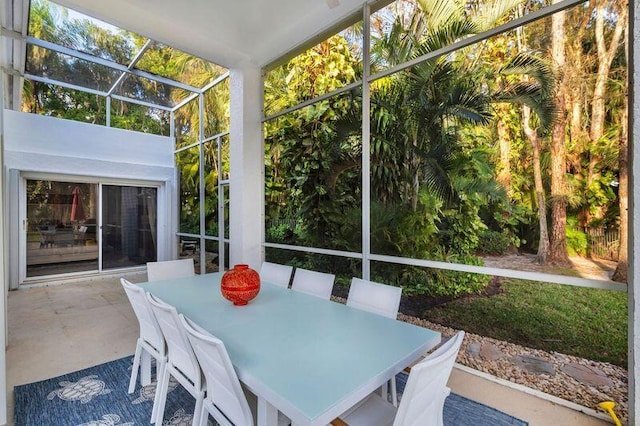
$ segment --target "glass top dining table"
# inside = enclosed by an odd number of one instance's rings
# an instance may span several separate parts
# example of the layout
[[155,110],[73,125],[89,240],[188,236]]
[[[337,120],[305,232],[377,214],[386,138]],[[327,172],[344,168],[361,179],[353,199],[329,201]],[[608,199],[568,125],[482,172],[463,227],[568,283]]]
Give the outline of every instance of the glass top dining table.
[[263,282],[259,295],[246,306],[235,306],[221,295],[220,288],[221,272],[204,275],[139,284],[142,288],[175,307],[181,313],[224,342],[239,379],[258,397],[258,426],[269,426],[277,424],[278,410],[290,418],[294,425],[325,425],[364,398],[440,342],[441,337],[439,332],[395,320]]

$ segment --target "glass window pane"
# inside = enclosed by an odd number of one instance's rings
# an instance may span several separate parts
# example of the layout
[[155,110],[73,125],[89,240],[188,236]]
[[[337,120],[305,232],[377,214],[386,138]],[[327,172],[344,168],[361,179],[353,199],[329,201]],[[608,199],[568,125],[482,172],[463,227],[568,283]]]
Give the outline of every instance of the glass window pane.
[[265,77],[265,115],[268,116],[305,101],[333,91],[361,79],[362,75],[362,43],[361,22],[329,38],[321,43],[292,59],[288,62],[268,72]]
[[220,137],[221,143],[221,150],[222,180],[227,181],[230,179],[230,135],[228,134]]
[[204,94],[205,112],[205,126],[204,130],[205,138],[221,133],[229,131],[229,118],[230,94],[229,77],[222,82],[210,89]]
[[200,239],[196,237],[188,236],[182,236],[178,235],[178,259],[186,259],[191,258],[194,262],[194,269],[196,274],[201,274],[200,261]]
[[27,50],[26,73],[59,81],[65,83],[100,91],[107,92],[120,75],[119,71],[94,63],[56,52],[36,46],[28,44]]
[[28,32],[30,36],[54,43],[75,50],[125,65],[129,64],[139,49],[146,40],[131,32],[118,28],[99,20],[45,0],[31,0]]
[[223,185],[224,203],[223,202],[224,212],[223,210],[224,216],[224,225],[225,223],[224,232],[224,239],[231,239],[230,232],[230,188],[228,184]]
[[190,145],[199,141],[200,136],[199,125],[199,102],[197,97],[177,110],[174,115],[175,120],[176,146],[177,149]]
[[511,20],[552,4],[547,0],[528,2],[494,2],[487,0],[468,2],[421,2],[417,0],[398,0],[372,14],[370,19],[371,31],[371,73],[375,73],[436,50],[473,35],[488,30]]
[[218,156],[218,140],[212,140],[204,144],[205,190],[205,235],[212,236],[219,236],[219,225],[218,220],[219,214],[218,197],[218,180],[220,168]]
[[199,156],[199,145],[176,153],[176,167],[178,171],[179,185],[179,207],[180,215],[179,232],[200,235],[200,191],[199,187],[200,183],[199,167],[200,163]]
[[27,221],[28,219],[26,260],[27,266],[27,277],[54,275],[76,272],[98,270],[98,238],[96,234],[96,223],[98,203],[96,184],[39,180],[27,180]]
[[225,248],[225,257],[224,266],[225,270],[231,269],[230,268],[229,256],[230,250],[230,246],[229,242],[224,244]]
[[116,90],[116,94],[162,106],[168,107],[172,107],[178,104],[192,94],[189,91],[145,78],[132,74],[128,74],[118,86]]
[[169,136],[170,126],[170,114],[168,111],[157,109],[122,101],[117,99],[111,99],[111,127],[137,131],[146,133]]
[[65,88],[61,86],[51,84],[47,84],[25,79],[23,90],[22,111],[32,113],[78,121],[87,123],[103,125],[106,123],[106,102],[105,98],[84,92]]
[[206,273],[211,273],[219,271],[219,251],[218,249],[219,245],[218,241],[205,239],[205,243]]
[[[596,80],[595,68],[578,67],[555,82],[551,77],[550,17],[506,33],[450,55],[420,64],[372,83],[371,142],[371,245],[373,254],[379,254],[579,277],[608,281],[616,268],[620,230],[620,196],[617,181],[622,136],[617,117],[605,119],[605,127],[611,132],[607,142],[590,140],[582,95],[594,92],[582,83]],[[581,107],[567,110],[566,142],[566,196],[551,192],[552,133],[542,124],[551,122],[556,116],[545,93],[551,93],[558,83],[563,85],[572,105]],[[559,241],[564,239],[567,247],[556,262],[540,261],[551,253],[540,241],[545,232],[552,240],[551,206],[563,198],[567,199],[564,230],[554,237]],[[611,72],[607,100],[617,111],[623,111],[624,87],[627,71],[624,65]],[[588,21],[590,8],[580,5],[566,12],[567,31],[574,31],[581,22]],[[539,102],[526,111],[516,95],[526,89],[529,97],[538,96]],[[581,45],[580,50],[568,49],[567,56],[578,62],[591,47]],[[592,262],[597,253],[610,258]],[[527,119],[533,131],[528,133],[525,123]],[[545,195],[541,202],[537,193]]]
[[265,141],[266,157],[265,188],[266,242],[300,245],[361,252],[361,97],[357,94],[345,93],[301,109],[265,123]]
[[219,76],[226,72],[226,69],[217,65],[158,42],[154,42],[151,47],[147,49],[135,66],[137,69],[157,75],[175,80],[192,86],[201,88]]

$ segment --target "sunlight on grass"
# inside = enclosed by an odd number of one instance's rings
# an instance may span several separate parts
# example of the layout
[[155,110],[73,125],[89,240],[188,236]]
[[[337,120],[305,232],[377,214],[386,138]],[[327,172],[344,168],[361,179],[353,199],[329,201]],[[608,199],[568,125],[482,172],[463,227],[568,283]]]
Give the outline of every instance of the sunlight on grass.
[[609,362],[627,368],[627,293],[511,279],[505,279],[502,285],[503,293],[490,297],[471,297],[454,301],[425,312],[426,317],[432,321],[478,334],[534,348],[574,355],[593,360]]

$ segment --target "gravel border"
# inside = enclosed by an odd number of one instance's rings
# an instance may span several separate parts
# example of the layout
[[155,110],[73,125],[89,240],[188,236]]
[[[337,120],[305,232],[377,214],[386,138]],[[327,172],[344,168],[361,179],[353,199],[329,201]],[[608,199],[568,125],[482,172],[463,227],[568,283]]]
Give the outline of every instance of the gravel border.
[[[610,400],[616,403],[615,412],[623,424],[628,423],[628,372],[624,368],[608,363],[594,361],[560,353],[534,349],[491,338],[466,332],[464,341],[457,358],[458,363],[508,381],[522,385],[601,412],[597,406],[600,402]],[[563,367],[575,364],[601,371],[613,386],[603,385],[596,386],[581,382],[563,371]],[[512,361],[520,356],[537,358],[550,363],[554,370],[554,374],[538,374],[527,372]],[[411,316],[399,314],[398,320],[442,332],[443,337],[451,337],[457,330]],[[494,359],[488,359],[478,354],[475,349],[484,345],[495,347]],[[332,297],[336,302],[345,303],[345,299]]]
[[[609,363],[599,362],[580,358],[575,356],[529,348],[503,341],[466,332],[465,338],[457,359],[458,363],[509,381],[523,385],[597,411],[602,411],[596,406],[599,402],[610,400],[616,402],[615,412],[624,425],[628,420],[628,375],[627,370]],[[562,367],[570,363],[574,363],[601,370],[613,382],[613,386],[594,386],[583,383],[562,371]],[[519,355],[530,356],[543,359],[549,362],[556,368],[553,375],[529,373],[514,364],[510,359]],[[489,343],[494,345],[507,356],[496,360],[488,360],[474,355],[467,350],[468,345],[474,343]],[[400,314],[398,318],[403,321],[438,331],[445,336],[452,336],[457,330],[414,317]]]

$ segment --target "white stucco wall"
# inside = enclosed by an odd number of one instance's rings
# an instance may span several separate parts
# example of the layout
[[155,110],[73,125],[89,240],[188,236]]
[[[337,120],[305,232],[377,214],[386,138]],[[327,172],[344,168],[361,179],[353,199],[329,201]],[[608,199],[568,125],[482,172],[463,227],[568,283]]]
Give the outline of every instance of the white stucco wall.
[[119,129],[9,110],[5,110],[5,165],[9,168],[46,172],[85,175],[96,175],[121,178],[157,180],[173,179],[173,138]]
[[[9,216],[10,244],[14,247],[20,247],[21,230],[24,212],[19,209],[16,202],[22,175],[47,174],[55,177],[59,176],[105,180],[116,183],[121,182],[146,183],[158,185],[158,260],[164,260],[170,257],[175,214],[173,138],[142,133],[9,110],[4,110],[4,177],[9,183],[9,193],[14,196],[5,208],[5,213]],[[10,257],[10,287],[15,288],[20,280],[19,261],[20,252],[16,250]]]

